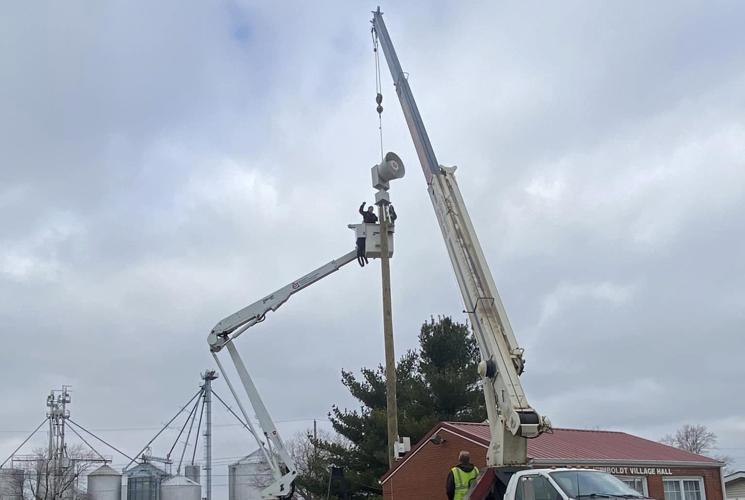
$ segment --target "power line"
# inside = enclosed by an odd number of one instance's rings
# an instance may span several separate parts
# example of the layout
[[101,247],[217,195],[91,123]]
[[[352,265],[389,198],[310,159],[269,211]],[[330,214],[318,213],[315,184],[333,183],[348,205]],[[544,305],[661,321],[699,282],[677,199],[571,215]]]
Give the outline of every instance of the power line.
[[[123,427],[101,428],[95,428],[91,429],[91,432],[127,432],[148,431],[157,430],[163,428],[162,426],[139,426],[137,427]],[[325,420],[326,416],[318,417],[297,417],[281,419],[276,419],[275,423],[311,422],[314,420]],[[11,429],[0,429],[0,433],[9,433],[26,434],[31,432],[31,430]],[[213,424],[213,427],[243,427],[244,425],[240,423],[226,423],[222,424]],[[174,427],[168,426],[167,429],[172,430],[178,430],[178,427]],[[745,449],[744,447],[737,449]]]

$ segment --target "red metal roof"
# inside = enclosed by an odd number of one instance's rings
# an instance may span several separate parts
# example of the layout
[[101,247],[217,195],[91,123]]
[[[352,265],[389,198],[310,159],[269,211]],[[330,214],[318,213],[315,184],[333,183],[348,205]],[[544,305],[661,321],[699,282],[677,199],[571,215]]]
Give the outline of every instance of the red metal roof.
[[[694,454],[669,446],[622,432],[612,431],[555,428],[552,433],[545,433],[537,438],[528,440],[528,456],[537,461],[558,461],[563,462],[578,461],[662,462],[667,463],[688,462],[720,464],[716,459]],[[489,440],[489,426],[485,423],[444,422],[442,426],[467,435],[473,439],[487,445]]]
[[[537,465],[602,465],[616,463],[632,464],[691,465],[720,467],[724,464],[715,459],[686,452],[682,450],[622,432],[612,431],[554,428],[552,433],[545,433],[534,439],[528,440],[528,456]],[[430,437],[441,430],[453,432],[486,448],[489,443],[490,435],[488,423],[442,422],[430,430],[418,443],[380,479],[384,483],[391,476],[423,447],[429,443]]]

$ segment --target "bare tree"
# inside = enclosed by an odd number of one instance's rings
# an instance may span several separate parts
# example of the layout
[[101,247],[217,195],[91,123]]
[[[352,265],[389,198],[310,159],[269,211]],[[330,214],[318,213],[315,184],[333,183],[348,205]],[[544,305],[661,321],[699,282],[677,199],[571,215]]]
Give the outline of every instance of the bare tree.
[[669,434],[662,438],[661,442],[695,454],[707,455],[715,448],[717,441],[716,434],[708,430],[707,426],[686,424],[677,430],[674,436]]
[[82,445],[74,445],[69,447],[67,454],[62,464],[48,458],[47,449],[34,450],[34,455],[25,458],[25,472],[24,497],[36,500],[45,500],[75,498],[78,487],[79,480],[97,461],[97,455]]
[[686,424],[677,430],[675,435],[666,435],[660,441],[671,446],[693,453],[708,456],[726,464],[724,468],[725,473],[731,471],[730,467],[733,461],[731,456],[711,453],[716,450],[717,438],[716,434],[708,430],[707,426],[701,425],[695,425]]
[[[332,464],[332,455],[327,451],[317,446],[318,441],[333,443],[341,447],[349,446],[345,439],[341,436],[322,429],[315,432],[310,428],[306,431],[297,433],[290,439],[286,441],[286,445],[295,465],[298,475],[295,484],[295,494],[293,498],[297,500],[319,500],[327,498],[329,479],[329,471]],[[262,460],[257,465],[255,473],[248,475],[244,472],[241,481],[259,490],[268,486],[272,482],[271,468]]]
[[270,485],[273,480],[272,469],[264,458],[262,454],[256,451],[256,462],[250,463],[245,462],[251,455],[242,459],[240,468],[234,470],[231,465],[231,473],[236,482],[250,487],[254,489],[257,495],[264,489]]
[[329,452],[316,446],[319,440],[338,444],[340,447],[348,445],[342,436],[322,429],[317,431],[314,436],[314,430],[310,429],[296,434],[288,441],[288,447],[298,472],[298,478],[296,482],[296,492],[305,500],[317,500],[326,498],[329,476],[329,470],[332,458]]

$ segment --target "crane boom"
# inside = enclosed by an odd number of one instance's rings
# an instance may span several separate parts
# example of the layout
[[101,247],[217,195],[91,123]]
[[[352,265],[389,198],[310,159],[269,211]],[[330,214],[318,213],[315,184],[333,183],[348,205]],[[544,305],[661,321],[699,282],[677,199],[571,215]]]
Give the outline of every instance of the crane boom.
[[457,280],[465,307],[471,321],[482,359],[479,370],[484,382],[484,391],[491,437],[486,459],[489,466],[518,465],[527,464],[527,438],[535,437],[550,428],[550,422],[539,414],[529,405],[519,378],[524,368],[523,349],[518,345],[468,213],[454,174],[456,168],[439,165],[405,74],[402,69],[379,8],[372,19],[374,33],[384,53],[396,90],[427,184],[429,193]]

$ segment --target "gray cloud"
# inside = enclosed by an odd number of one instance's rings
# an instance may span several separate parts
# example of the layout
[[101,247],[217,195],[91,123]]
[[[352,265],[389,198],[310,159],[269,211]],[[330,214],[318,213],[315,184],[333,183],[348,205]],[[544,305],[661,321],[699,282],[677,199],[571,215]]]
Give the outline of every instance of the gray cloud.
[[[23,430],[42,417],[45,392],[64,383],[74,384],[77,420],[99,429],[156,427],[196,390],[199,371],[211,364],[204,337],[217,320],[313,268],[348,251],[353,242],[345,224],[356,221],[356,207],[371,196],[368,168],[379,157],[368,9],[364,6],[232,3],[210,6],[113,2],[96,7],[7,8],[0,25],[3,64],[0,70],[0,302],[4,347],[0,360],[8,377],[0,419],[4,431]],[[705,423],[719,434],[722,450],[745,464],[745,409],[734,397],[745,374],[739,357],[745,300],[742,263],[745,186],[742,58],[745,40],[737,23],[744,8],[733,1],[708,4],[671,2],[654,4],[492,5],[384,6],[390,30],[428,126],[440,163],[459,165],[461,187],[528,362],[525,383],[531,402],[558,425],[618,428],[656,438],[684,422]],[[241,339],[241,348],[274,415],[289,433],[324,415],[332,403],[353,404],[338,381],[339,369],[378,364],[382,359],[377,267],[346,269],[298,297]],[[400,215],[393,268],[397,351],[414,347],[419,324],[433,314],[448,313],[462,319],[460,300],[387,71],[384,67],[384,144],[406,160],[409,174],[392,192]],[[236,443],[237,428],[220,427],[216,454],[228,460],[250,450],[250,440]],[[111,438],[133,453],[152,430],[105,431]],[[0,451],[7,454],[23,434],[1,432]]]

